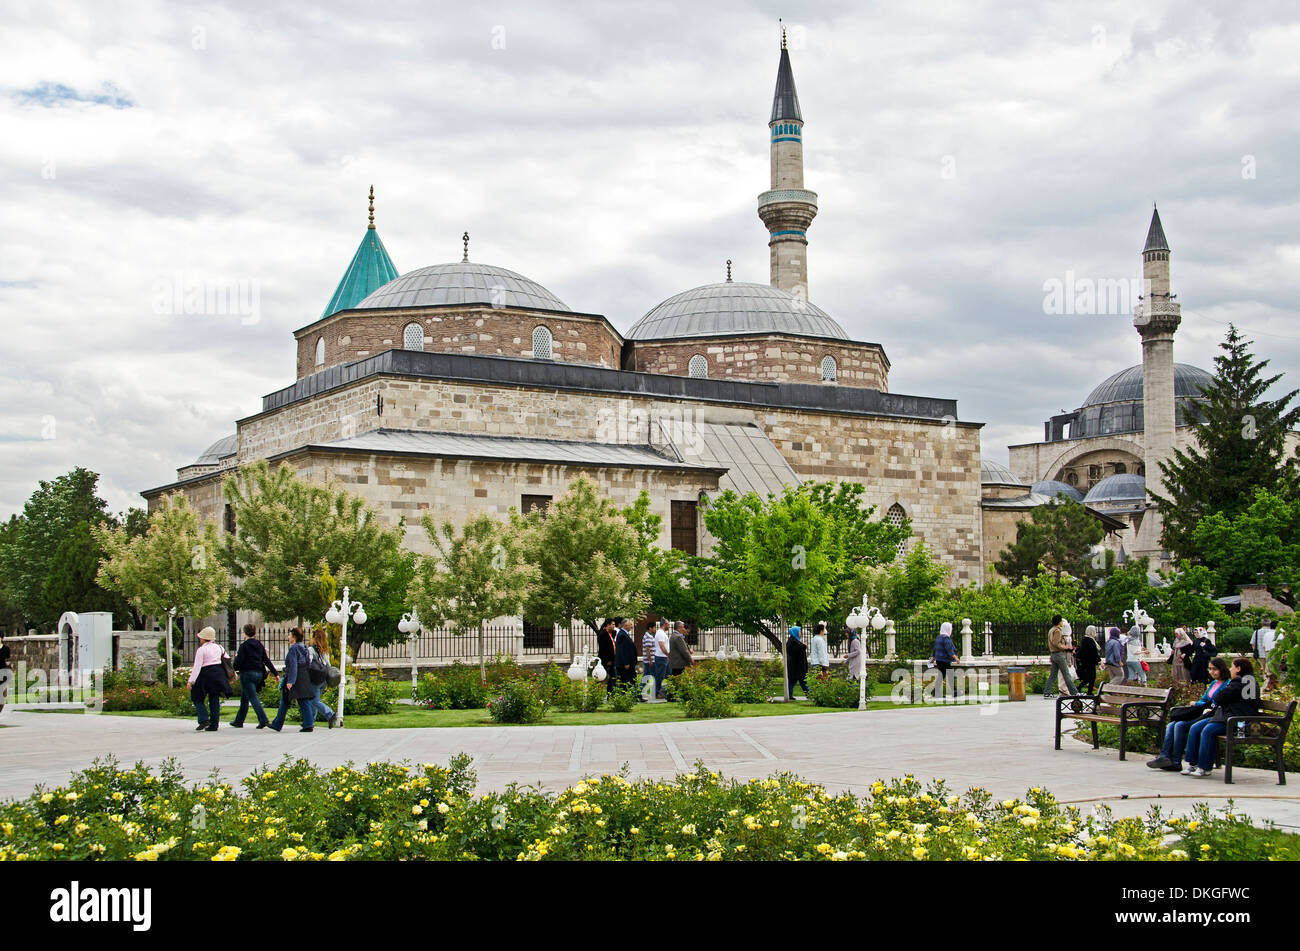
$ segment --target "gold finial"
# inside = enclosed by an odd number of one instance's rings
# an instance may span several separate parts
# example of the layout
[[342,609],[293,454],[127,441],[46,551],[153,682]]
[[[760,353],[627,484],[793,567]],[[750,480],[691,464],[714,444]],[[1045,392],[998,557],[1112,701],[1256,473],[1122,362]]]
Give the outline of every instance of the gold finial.
[[369,191],[369,221],[368,230],[375,230],[374,217],[374,188],[371,184]]
[[781,48],[783,51],[787,49],[786,29],[783,24],[783,21],[779,18],[778,22],[782,24],[781,29]]
[[728,259],[726,262],[726,282],[732,282],[732,260]]
[[469,234],[466,230],[462,236],[464,248],[463,262],[469,262],[468,254]]

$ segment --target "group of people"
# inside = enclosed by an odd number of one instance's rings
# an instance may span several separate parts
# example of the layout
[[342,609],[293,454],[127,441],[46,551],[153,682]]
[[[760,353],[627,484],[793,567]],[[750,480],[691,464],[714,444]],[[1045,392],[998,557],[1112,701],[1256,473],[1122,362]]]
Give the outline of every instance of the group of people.
[[[627,685],[633,688],[647,677],[653,679],[655,699],[667,699],[665,685],[668,677],[680,675],[683,670],[694,663],[687,638],[687,629],[685,623],[662,620],[649,624],[643,634],[639,653],[628,618],[618,617],[607,619],[597,637],[597,651],[601,664],[609,673],[606,682],[609,693]],[[642,665],[638,675],[638,662]]]
[[1160,755],[1146,764],[1151,768],[1177,772],[1196,777],[1206,777],[1215,766],[1217,738],[1226,734],[1228,718],[1234,716],[1253,716],[1258,714],[1260,693],[1251,659],[1243,657],[1236,658],[1229,664],[1222,656],[1211,656],[1207,663],[1212,679],[1205,692],[1195,704],[1171,709]]
[[[830,658],[825,624],[820,622],[815,627],[809,644],[804,644],[802,628],[796,623],[787,630],[786,651],[787,697],[794,700],[794,686],[800,685],[807,699],[808,691],[807,677],[811,669],[814,679],[819,679],[830,667]],[[851,671],[856,670],[861,656],[856,634],[851,634],[848,648],[847,669]]]
[[[320,698],[331,677],[330,655],[325,629],[317,628],[308,644],[302,629],[295,627],[290,631],[291,641],[284,658],[282,680],[251,623],[243,627],[244,638],[232,663],[227,652],[217,643],[215,629],[206,627],[197,635],[201,643],[196,653],[188,682],[198,721],[197,731],[214,731],[218,729],[221,700],[233,695],[232,679],[238,678],[241,704],[230,726],[242,729],[251,706],[258,721],[257,729],[269,728],[278,732],[282,730],[289,709],[294,702],[298,703],[302,718],[301,732],[312,732],[317,719],[323,719],[331,729],[340,722],[334,711]],[[268,675],[279,684],[279,705],[274,719],[268,718],[259,695]]]
[[[1044,696],[1049,698],[1055,696],[1058,679],[1062,681],[1070,694],[1096,692],[1098,673],[1103,667],[1111,683],[1130,683],[1146,685],[1150,668],[1143,659],[1144,649],[1141,629],[1135,624],[1126,634],[1118,627],[1107,627],[1103,641],[1100,628],[1089,624],[1078,644],[1074,644],[1069,623],[1057,614],[1048,633],[1051,669]],[[1174,682],[1211,683],[1210,661],[1219,651],[1205,629],[1197,629],[1193,635],[1182,625],[1175,630],[1171,668]]]

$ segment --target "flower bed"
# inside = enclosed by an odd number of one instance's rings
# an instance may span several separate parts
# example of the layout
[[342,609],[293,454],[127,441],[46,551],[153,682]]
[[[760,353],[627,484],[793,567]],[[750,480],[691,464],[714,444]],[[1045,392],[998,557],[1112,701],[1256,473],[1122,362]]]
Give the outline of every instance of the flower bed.
[[1296,857],[1295,837],[1258,833],[1243,816],[1198,807],[1192,820],[1164,819],[1156,808],[1144,819],[1112,819],[1106,810],[1086,817],[1037,787],[1020,799],[997,801],[978,787],[957,795],[940,782],[926,787],[911,777],[873,783],[862,800],[846,793],[834,796],[789,774],[742,783],[723,779],[701,766],[671,782],[605,776],[585,780],[557,794],[519,788],[473,797],[475,779],[468,756],[457,756],[448,767],[380,763],[320,770],[305,761],[286,760],[278,767],[262,769],[233,786],[216,778],[187,785],[174,761],[153,772],[141,765],[122,770],[110,759],[74,776],[68,785],[0,806],[0,860],[96,859],[177,860],[607,859],[702,860],[861,859],[922,860],[1169,860]]

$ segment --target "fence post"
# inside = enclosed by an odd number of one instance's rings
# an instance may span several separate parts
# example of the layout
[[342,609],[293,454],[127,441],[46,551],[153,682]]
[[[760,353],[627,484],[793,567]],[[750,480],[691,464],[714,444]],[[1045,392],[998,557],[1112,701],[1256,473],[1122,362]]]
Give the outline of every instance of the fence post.
[[963,618],[961,634],[962,638],[962,663],[970,663],[974,661],[973,650],[973,636],[972,623],[970,618]]
[[896,633],[893,619],[888,619],[885,631],[886,637],[886,651],[885,660],[897,660],[896,643]]
[[1208,622],[1207,629],[1207,634],[1208,638],[1212,644],[1217,644],[1215,625],[1215,622],[1212,620]]
[[989,657],[993,656],[992,630],[992,626],[991,622],[985,621],[984,635],[985,641],[984,656]]

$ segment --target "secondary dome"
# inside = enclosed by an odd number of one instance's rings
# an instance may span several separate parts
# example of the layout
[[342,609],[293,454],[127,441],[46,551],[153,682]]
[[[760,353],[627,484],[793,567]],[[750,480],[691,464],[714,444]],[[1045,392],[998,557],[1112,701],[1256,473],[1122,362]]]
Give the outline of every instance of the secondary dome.
[[1146,499],[1145,478],[1136,474],[1126,473],[1111,475],[1101,480],[1092,487],[1084,498],[1086,504],[1131,502]]
[[1028,488],[1027,484],[1020,479],[1007,467],[995,461],[987,459],[981,459],[981,485],[1002,485]]
[[[1140,364],[1117,372],[1095,387],[1083,403],[1083,408],[1118,402],[1140,402],[1143,398],[1143,369]],[[1174,367],[1174,398],[1197,398],[1213,378],[1212,374],[1200,368],[1186,364],[1176,363]]]
[[1078,502],[1084,501],[1084,496],[1077,488],[1067,483],[1055,480],[1041,480],[1033,483],[1031,487],[1031,493],[1049,497],[1064,496]]
[[629,329],[625,339],[644,340],[744,334],[777,333],[827,338],[849,339],[848,334],[830,315],[811,303],[779,288],[763,284],[727,281],[694,288],[669,298],[649,311]]
[[571,311],[567,305],[541,284],[505,268],[463,261],[457,263],[433,265],[414,270],[394,279],[371,293],[355,306],[360,309],[466,304],[484,304],[496,307],[508,307],[560,311]]

